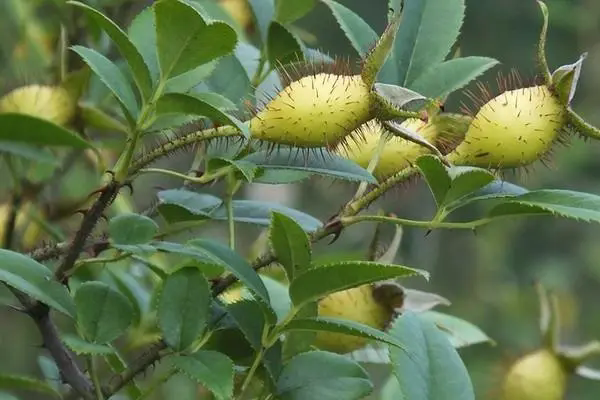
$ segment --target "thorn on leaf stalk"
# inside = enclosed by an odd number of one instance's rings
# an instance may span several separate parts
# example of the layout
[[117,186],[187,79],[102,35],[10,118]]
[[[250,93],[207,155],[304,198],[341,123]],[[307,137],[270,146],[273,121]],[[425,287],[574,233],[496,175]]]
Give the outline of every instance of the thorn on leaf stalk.
[[330,245],[337,241],[341,234],[343,227],[342,223],[338,216],[336,215],[329,220],[324,227],[324,231],[327,236],[333,235],[334,236],[329,243]]
[[85,216],[89,210],[90,209],[78,209],[74,211],[73,214],[82,214],[80,215]]

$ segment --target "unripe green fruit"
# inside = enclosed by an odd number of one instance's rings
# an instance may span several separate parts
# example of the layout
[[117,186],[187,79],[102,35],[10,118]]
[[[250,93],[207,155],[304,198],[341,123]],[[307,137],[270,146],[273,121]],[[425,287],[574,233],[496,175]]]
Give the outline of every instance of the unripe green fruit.
[[[383,330],[388,324],[393,316],[389,308],[378,302],[374,297],[371,285],[365,285],[334,293],[327,296],[318,302],[318,315],[321,317],[329,317],[349,320],[367,325],[377,329]],[[364,347],[369,339],[344,334],[325,332],[317,332],[314,344],[317,348],[342,354],[348,353],[358,349]]]
[[567,375],[559,359],[549,350],[543,349],[525,356],[517,361],[508,372],[503,385],[502,400],[559,400],[563,399],[566,388],[566,381]]
[[[420,156],[431,152],[422,146],[399,137],[390,136],[384,146],[376,167],[373,172],[374,176],[380,180],[384,179],[410,166]],[[356,135],[358,140],[349,142],[344,146],[340,146],[337,150],[338,154],[355,162],[364,168],[368,167],[378,148],[379,142],[382,135],[389,135],[380,123],[375,120],[371,120],[360,127]],[[435,126],[418,119],[408,119],[400,125],[417,133],[429,142],[436,142],[439,132]],[[364,141],[359,138],[363,137]]]
[[29,115],[44,119],[59,125],[64,125],[72,119],[75,111],[75,103],[65,88],[57,86],[29,85],[15,89],[4,96],[0,100],[0,113],[20,113]]
[[487,103],[479,110],[467,132],[464,140],[452,153],[447,156],[448,161],[460,165],[467,165],[498,168],[512,168],[527,165],[537,160],[548,152],[566,124],[566,112],[565,108],[546,86],[537,86],[504,92]]
[[307,76],[293,82],[276,95],[250,122],[250,134],[255,138],[279,144],[308,148],[332,146],[343,140],[350,133],[362,124],[371,118],[371,101],[370,88],[365,84],[360,76],[347,76],[323,73]]

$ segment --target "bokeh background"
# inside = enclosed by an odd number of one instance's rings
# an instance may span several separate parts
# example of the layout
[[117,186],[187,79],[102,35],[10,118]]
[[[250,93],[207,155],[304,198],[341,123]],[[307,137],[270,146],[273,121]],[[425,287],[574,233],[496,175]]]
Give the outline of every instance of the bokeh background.
[[[436,231],[428,235],[421,229],[406,229],[397,261],[406,265],[426,269],[432,273],[431,282],[409,281],[409,286],[439,293],[452,301],[452,305],[442,310],[475,323],[497,342],[495,346],[483,344],[460,350],[474,382],[478,399],[494,399],[502,374],[514,359],[540,345],[538,330],[538,306],[533,282],[542,282],[558,294],[562,310],[565,341],[576,343],[600,337],[600,226],[553,218],[532,218],[495,223],[475,232]],[[460,55],[481,55],[498,59],[502,64],[481,78],[495,92],[496,74],[516,69],[526,83],[536,78],[534,54],[542,19],[534,0],[467,0],[467,13],[460,40]],[[0,5],[0,90],[4,92],[25,83],[53,81],[56,43],[63,0],[1,0]],[[574,104],[575,110],[596,126],[600,126],[600,2],[596,0],[546,0],[550,13],[550,30],[547,47],[550,67],[576,62],[581,53],[588,52]],[[507,175],[508,179],[529,188],[563,188],[600,194],[600,143],[573,137],[568,146],[557,146],[547,167],[541,164]],[[280,201],[323,219],[335,214],[356,188],[352,185],[318,179],[281,188],[250,184],[245,190],[246,196]],[[42,376],[37,359],[39,339],[32,324],[23,316],[0,306],[0,373],[10,371]],[[358,58],[327,8],[320,4],[295,24],[311,35],[303,35],[312,45],[333,56]],[[372,207],[372,212],[380,208],[407,218],[425,219],[433,215],[434,205],[427,188],[419,181],[392,191]],[[333,246],[318,244],[316,254],[322,258],[364,256],[374,226],[361,225],[349,228]],[[387,13],[387,0],[339,0],[357,13],[379,32],[383,29]],[[151,176],[136,181],[133,202],[138,210],[147,207],[158,188],[177,187],[177,181]],[[86,2],[101,7],[124,26],[147,1],[97,0]],[[93,189],[96,181],[77,168],[69,177],[69,183],[56,190],[64,197],[74,197]],[[574,377],[569,383],[568,399],[589,400],[600,398],[600,383]],[[162,393],[165,398],[192,399],[196,392],[187,388],[183,379],[174,379]],[[193,155],[182,153],[162,163],[187,170]],[[260,229],[248,227],[243,230],[241,242],[249,249]],[[447,102],[447,110],[458,110],[465,96],[455,93]],[[483,210],[473,207],[457,214],[454,218],[476,218]],[[222,228],[217,224],[195,235],[223,235]],[[19,399],[36,399],[44,396],[19,393]],[[374,373],[379,381],[382,371],[374,368]],[[7,200],[7,193],[2,193],[0,200]]]

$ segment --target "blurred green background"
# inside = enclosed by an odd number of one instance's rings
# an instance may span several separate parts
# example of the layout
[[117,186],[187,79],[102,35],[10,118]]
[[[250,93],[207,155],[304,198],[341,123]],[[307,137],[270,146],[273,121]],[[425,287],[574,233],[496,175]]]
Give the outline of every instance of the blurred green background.
[[[453,302],[446,312],[474,322],[496,341],[496,346],[478,345],[460,351],[473,379],[478,399],[495,399],[502,373],[516,357],[536,348],[540,343],[538,332],[538,306],[533,284],[539,280],[558,293],[563,311],[565,341],[576,343],[600,337],[600,226],[567,220],[548,218],[500,222],[475,232],[434,232],[426,236],[422,229],[407,229],[396,261],[432,272],[431,282],[410,281],[409,286],[439,293]],[[496,75],[515,68],[526,83],[536,78],[534,54],[541,23],[539,8],[534,0],[467,0],[467,13],[460,40],[461,56],[478,55],[494,57],[503,64],[481,78],[494,92]],[[63,9],[61,0],[0,0],[0,93],[25,83],[53,81],[54,41],[58,32],[58,22],[63,16],[54,10]],[[600,126],[600,2],[596,0],[546,0],[551,16],[547,52],[551,68],[576,61],[581,53],[589,51],[573,107],[591,123]],[[600,194],[600,144],[573,137],[568,146],[557,146],[547,167],[541,164],[507,174],[508,179],[529,188],[563,188]],[[277,199],[323,219],[333,216],[356,189],[353,185],[318,179],[302,184],[283,187],[249,186],[244,193],[249,197]],[[41,376],[37,360],[39,339],[33,324],[24,316],[0,307],[0,372],[19,372]],[[333,56],[358,58],[327,8],[319,3],[312,12],[295,24],[314,35],[314,46]],[[381,208],[407,218],[430,218],[435,208],[427,188],[418,181],[392,191],[370,209]],[[317,255],[324,257],[343,257],[366,253],[373,227],[362,225],[349,228],[334,246],[317,245]],[[387,0],[339,0],[343,4],[357,12],[380,33],[387,14]],[[128,24],[132,17],[147,1],[97,0],[86,3],[103,7],[121,24]],[[133,201],[140,209],[147,206],[157,187],[176,187],[176,181],[151,176],[136,181]],[[600,383],[571,378],[568,399],[592,400],[600,398]],[[163,393],[165,398],[176,397],[181,400],[195,397],[182,380],[176,378]],[[75,173],[72,190],[82,192],[94,187],[81,173]],[[191,155],[182,154],[165,161],[184,170],[189,167]],[[241,240],[247,247],[252,243],[259,229],[245,227]],[[458,110],[465,97],[458,92],[449,99],[446,110]],[[471,207],[454,218],[474,218],[482,211]],[[221,227],[210,225],[210,232],[200,231],[198,235],[223,234]],[[23,399],[44,398],[40,395],[22,394]],[[4,192],[0,200],[7,200]]]

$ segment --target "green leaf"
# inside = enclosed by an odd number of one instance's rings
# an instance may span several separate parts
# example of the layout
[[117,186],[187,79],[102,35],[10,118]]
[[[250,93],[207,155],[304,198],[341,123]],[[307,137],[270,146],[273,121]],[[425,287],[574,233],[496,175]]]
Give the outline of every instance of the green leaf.
[[292,62],[303,61],[303,54],[301,46],[293,35],[282,25],[276,21],[272,21],[269,26],[267,37],[267,54],[270,65],[277,67]]
[[222,22],[206,23],[200,14],[195,8],[180,1],[168,0],[163,0],[154,4],[158,55],[162,79],[176,76],[195,68],[212,60],[231,53],[236,45],[237,39],[235,32],[230,26]]
[[306,269],[310,268],[311,258],[311,249],[308,237],[302,228],[292,219],[280,213],[273,212],[270,233],[270,241],[273,249],[279,261],[285,269],[289,282],[293,281],[296,274],[301,272]]
[[258,172],[258,176],[254,178],[254,183],[275,184],[286,184],[298,182],[309,178],[312,174],[308,172],[296,170],[274,169],[262,169]]
[[177,356],[172,359],[173,365],[192,379],[204,386],[212,392],[216,398],[224,400],[232,398],[233,392],[234,364],[228,357],[221,353],[214,351],[208,351],[202,350],[188,356]]
[[528,192],[528,190],[520,186],[504,181],[496,180],[462,198],[457,207],[462,207],[473,202],[479,201],[501,199],[514,197]]
[[71,317],[75,317],[76,313],[75,309],[75,305],[68,291],[65,286],[55,280],[52,273],[47,267],[28,257],[19,253],[4,249],[0,249],[0,281],[14,288],[23,292],[37,300]]
[[322,331],[338,333],[375,340],[394,346],[402,348],[402,343],[397,339],[384,332],[364,324],[354,321],[336,318],[322,317],[316,317],[314,318],[294,319],[285,325],[283,331],[294,331],[298,330],[305,331]]
[[163,283],[158,306],[158,321],[165,340],[169,346],[176,350],[181,351],[189,347],[203,332],[207,324],[211,296],[209,285],[206,279],[197,268],[187,267],[178,270],[168,276]]
[[158,114],[177,113],[204,116],[208,118],[212,121],[215,121],[225,125],[234,125],[245,137],[249,137],[249,131],[247,125],[240,121],[236,118],[225,113],[216,107],[200,98],[193,95],[180,93],[167,93],[159,98],[156,105]]
[[80,8],[106,32],[117,46],[121,54],[127,62],[137,85],[144,99],[149,99],[152,91],[152,82],[148,68],[145,63],[143,58],[134,45],[123,31],[112,21],[100,12],[85,4],[75,1],[70,1],[67,3],[76,6]]
[[446,333],[451,344],[456,348],[465,347],[480,343],[489,342],[494,343],[481,329],[469,322],[459,318],[435,311],[427,311],[420,314],[420,317],[433,323],[442,331]]
[[371,88],[377,76],[391,53],[398,28],[402,18],[402,15],[400,11],[393,11],[389,20],[387,26],[375,45],[363,59],[362,66],[361,76],[364,82]]
[[79,55],[83,59],[106,86],[114,95],[123,108],[126,114],[130,120],[134,120],[137,116],[138,112],[138,104],[134,93],[129,83],[117,66],[106,57],[92,49],[81,46],[72,46],[71,49]]
[[152,82],[157,82],[160,74],[159,70],[157,50],[157,41],[155,25],[155,16],[153,7],[147,7],[138,14],[133,20],[128,30],[128,34],[131,41],[135,46],[143,58],[149,70]]
[[79,103],[79,107],[83,121],[86,125],[86,127],[94,128],[102,130],[107,130],[128,133],[128,128],[123,123],[116,118],[108,114],[102,110],[90,104]]
[[197,193],[192,191],[181,189],[171,189],[158,192],[157,196],[159,201],[159,211],[167,221],[172,222],[191,219],[196,216],[208,217],[212,211],[223,203],[221,199],[212,195]]
[[207,63],[179,75],[168,80],[165,87],[165,93],[183,93],[191,91],[197,95],[199,94],[197,88],[202,87],[202,83],[214,72],[218,63],[217,59]]
[[255,176],[258,172],[258,167],[255,165],[249,162],[241,160],[234,160],[226,158],[220,157],[216,157],[207,160],[207,171],[212,171],[229,166],[235,171],[235,175],[236,179],[244,180],[248,182],[252,182]]
[[285,320],[292,306],[288,291],[288,285],[265,275],[259,275],[264,284],[267,289],[273,310],[277,316],[277,321],[280,323]]
[[473,57],[475,56],[454,59],[438,64],[428,69],[410,84],[410,88],[430,98],[443,98],[455,91],[462,88],[489,69],[498,64],[497,60],[486,57]]
[[233,102],[241,106],[246,97],[252,90],[252,85],[247,73],[239,59],[234,54],[220,59],[213,73],[205,82],[208,88],[213,92],[219,93]]
[[218,109],[223,110],[233,111],[237,110],[237,106],[230,100],[220,94],[211,92],[195,92],[193,96],[209,104]]
[[426,104],[427,98],[420,94],[412,90],[399,86],[390,84],[376,83],[374,86],[374,93],[381,99],[387,103],[391,104],[395,109],[411,109],[418,110]]
[[0,153],[10,154],[16,156],[29,160],[33,160],[38,162],[55,166],[60,165],[60,163],[56,156],[48,149],[36,147],[28,144],[9,141],[0,141]]
[[279,22],[283,24],[291,23],[297,20],[305,15],[313,9],[316,4],[316,0],[277,0],[276,4],[276,8],[275,19]]
[[435,157],[431,155],[426,155],[418,158],[416,162],[419,169],[425,178],[435,199],[436,203],[439,207],[443,205],[445,197],[449,190],[452,182],[450,177],[444,165]]
[[394,347],[390,347],[390,356],[393,363],[394,374],[400,383],[401,393],[401,398],[413,400],[441,400],[452,399],[471,400],[475,399],[471,382],[467,371],[458,354],[447,338],[433,323],[410,312],[406,312],[393,323],[389,333],[403,343],[403,351]]
[[91,343],[77,336],[73,335],[61,335],[61,340],[70,350],[79,355],[98,355],[111,354],[116,352],[112,347],[104,344]]
[[494,175],[489,171],[481,168],[471,167],[463,167],[457,166],[449,169],[448,172],[452,180],[450,187],[444,199],[444,204],[446,204],[460,200],[461,198],[482,188],[494,180]]
[[227,246],[214,241],[203,239],[196,239],[189,242],[190,245],[205,252],[224,266],[245,285],[266,305],[270,305],[269,295],[261,279],[249,263],[242,257]]
[[583,62],[587,57],[587,53],[583,53],[580,57],[578,61],[572,64],[564,65],[560,67],[552,73],[552,84],[555,90],[563,104],[570,105],[575,94],[580,76]]
[[77,322],[85,337],[92,342],[102,344],[110,342],[120,336],[128,327],[131,323],[133,314],[132,307],[128,299],[122,294],[114,290],[104,283],[97,281],[83,283],[77,290],[75,294],[75,303],[77,307]]
[[323,0],[323,3],[331,9],[333,15],[346,36],[361,58],[368,54],[378,39],[377,33],[358,15],[351,10],[335,1],[331,0]]
[[412,87],[411,84],[425,72],[444,60],[458,36],[464,15],[465,7],[464,0],[405,0],[402,19],[396,38],[394,52],[398,73],[398,85]]
[[258,151],[244,158],[244,160],[251,162],[265,169],[279,169],[299,171],[353,181],[365,181],[369,183],[377,183],[376,179],[369,172],[353,162],[337,155],[329,154],[326,149],[322,152],[312,151],[301,155],[297,149],[287,148],[280,148],[274,152],[264,151]]
[[414,312],[420,312],[427,311],[439,305],[449,306],[452,303],[447,299],[435,293],[421,291],[419,290],[403,288],[404,296],[402,307],[402,309]]
[[316,300],[331,293],[355,287],[360,285],[393,278],[419,275],[428,279],[428,272],[397,265],[387,265],[374,262],[360,261],[353,261],[349,262],[342,262],[317,266],[304,272],[300,275],[291,283],[289,291],[292,301],[297,308],[311,301]]
[[322,351],[314,351],[301,354],[293,358],[285,365],[277,382],[277,397],[283,400],[337,400],[341,399],[348,400],[362,399],[373,391],[373,386],[366,371],[357,363],[341,355]]
[[[259,351],[262,347],[262,340],[263,330],[266,329],[267,322],[264,316],[263,308],[259,302],[251,300],[242,300],[227,306],[227,310],[254,350]],[[271,378],[275,381],[281,370],[282,355],[281,354],[281,343],[279,340],[275,345],[269,348],[263,358],[263,363],[267,369]]]
[[546,214],[559,216],[589,222],[600,222],[600,196],[592,194],[565,190],[549,190],[543,190],[531,191],[522,195],[508,198],[502,203],[494,207],[489,213],[488,217],[501,217],[513,215],[527,215]]
[[141,244],[147,243],[151,241],[158,231],[158,225],[149,217],[133,213],[125,213],[112,218],[109,222],[108,230],[111,238],[115,243],[128,245]]
[[78,135],[49,121],[25,114],[11,113],[0,113],[0,140],[14,142],[23,142],[34,145],[49,146],[67,146],[77,148],[85,148],[91,146]]
[[45,395],[60,399],[63,398],[60,392],[59,392],[48,383],[29,377],[17,375],[10,375],[0,374],[0,389],[13,389],[29,391],[41,393]]

